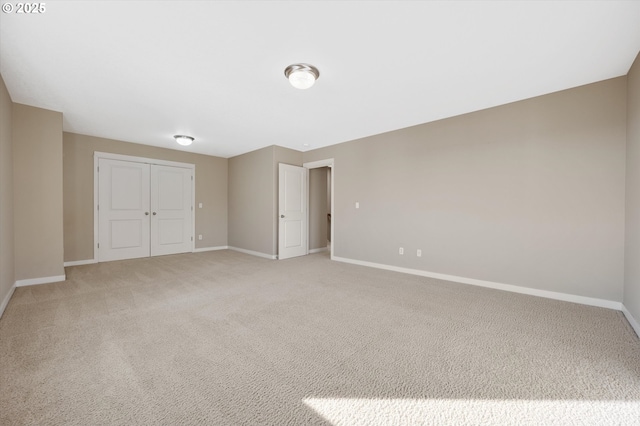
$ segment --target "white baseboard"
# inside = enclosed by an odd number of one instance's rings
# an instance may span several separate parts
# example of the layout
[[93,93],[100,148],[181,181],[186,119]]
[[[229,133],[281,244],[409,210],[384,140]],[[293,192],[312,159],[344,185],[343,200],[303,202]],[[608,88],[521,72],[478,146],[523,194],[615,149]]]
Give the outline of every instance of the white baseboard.
[[[64,267],[72,266],[76,266],[99,263],[96,259],[89,259],[85,260],[73,261],[64,262]],[[193,250],[194,253],[199,252],[211,251],[228,249],[228,246],[219,246],[217,247],[210,247],[198,248]]]
[[57,276],[45,277],[38,278],[18,280],[16,281],[15,286],[18,287],[34,285],[44,284],[65,281],[66,279],[66,275],[61,275]]
[[639,323],[622,303],[622,309],[621,309],[625,316],[628,321],[638,336],[639,338],[640,336],[640,321]]
[[328,251],[328,247],[323,247],[321,248],[311,249],[309,250],[309,254],[313,254],[317,253],[324,252]]
[[16,284],[14,282],[14,284],[11,288],[8,293],[5,297],[0,305],[0,318],[1,318],[16,288]]
[[229,246],[228,249],[251,255],[268,259],[273,260],[277,259],[277,256],[264,253],[235,247]]
[[218,246],[216,247],[209,247],[197,248],[192,251],[195,253],[200,252],[213,251],[229,249],[229,246]]
[[369,262],[334,256],[332,259],[337,261],[398,272],[450,281],[517,293],[530,295],[552,299],[605,308],[617,310],[622,310],[622,303],[620,302],[556,292],[500,283],[443,274],[426,271]]
[[96,259],[89,259],[85,260],[73,261],[64,262],[64,267],[73,266],[77,266],[98,263]]

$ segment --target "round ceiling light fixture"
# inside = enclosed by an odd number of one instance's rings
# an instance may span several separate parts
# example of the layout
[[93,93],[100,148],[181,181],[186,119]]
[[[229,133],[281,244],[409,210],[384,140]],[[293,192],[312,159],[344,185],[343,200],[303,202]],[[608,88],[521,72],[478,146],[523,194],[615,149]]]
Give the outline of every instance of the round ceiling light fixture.
[[298,89],[307,89],[313,86],[316,80],[319,78],[320,74],[317,68],[308,64],[301,63],[299,64],[293,64],[286,67],[284,73],[292,86]]
[[194,140],[194,138],[190,136],[182,135],[174,135],[174,137],[177,143],[183,146],[186,146],[191,145]]

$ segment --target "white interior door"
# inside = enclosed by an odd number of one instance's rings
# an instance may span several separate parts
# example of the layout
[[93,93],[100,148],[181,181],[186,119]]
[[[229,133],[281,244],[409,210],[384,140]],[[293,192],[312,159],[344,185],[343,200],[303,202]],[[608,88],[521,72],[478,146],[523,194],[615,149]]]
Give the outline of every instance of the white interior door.
[[192,236],[192,173],[191,169],[157,165],[151,165],[151,256],[191,252],[193,247]]
[[280,260],[298,256],[306,255],[308,247],[307,244],[308,232],[307,199],[306,195],[307,189],[308,169],[300,167],[284,164],[279,164],[279,220],[278,257]]
[[144,257],[148,257],[150,253],[149,239],[150,235],[150,199],[149,195],[150,169],[148,164],[108,159],[99,159],[99,168],[98,191],[99,233],[98,256],[99,261],[106,261]]

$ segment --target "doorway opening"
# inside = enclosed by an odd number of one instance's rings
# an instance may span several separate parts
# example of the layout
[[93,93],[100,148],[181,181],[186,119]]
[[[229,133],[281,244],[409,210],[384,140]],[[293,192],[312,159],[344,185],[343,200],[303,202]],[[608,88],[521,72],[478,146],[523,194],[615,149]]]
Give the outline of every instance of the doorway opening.
[[308,240],[308,253],[315,253],[329,250],[330,258],[333,259],[335,250],[335,217],[334,212],[335,206],[334,199],[335,193],[334,189],[335,175],[334,159],[328,159],[306,163],[302,165],[309,170],[309,175],[307,197],[308,230],[309,234]]

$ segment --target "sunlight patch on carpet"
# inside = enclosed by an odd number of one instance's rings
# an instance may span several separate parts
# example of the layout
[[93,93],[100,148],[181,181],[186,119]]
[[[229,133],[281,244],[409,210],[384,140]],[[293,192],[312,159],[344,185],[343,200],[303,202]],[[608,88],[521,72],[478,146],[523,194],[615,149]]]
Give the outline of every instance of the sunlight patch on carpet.
[[553,424],[572,425],[599,425],[640,424],[640,401],[545,400],[474,400],[452,399],[372,399],[350,398],[307,398],[302,401],[318,414],[334,426],[351,425],[460,425],[480,424],[527,425]]

